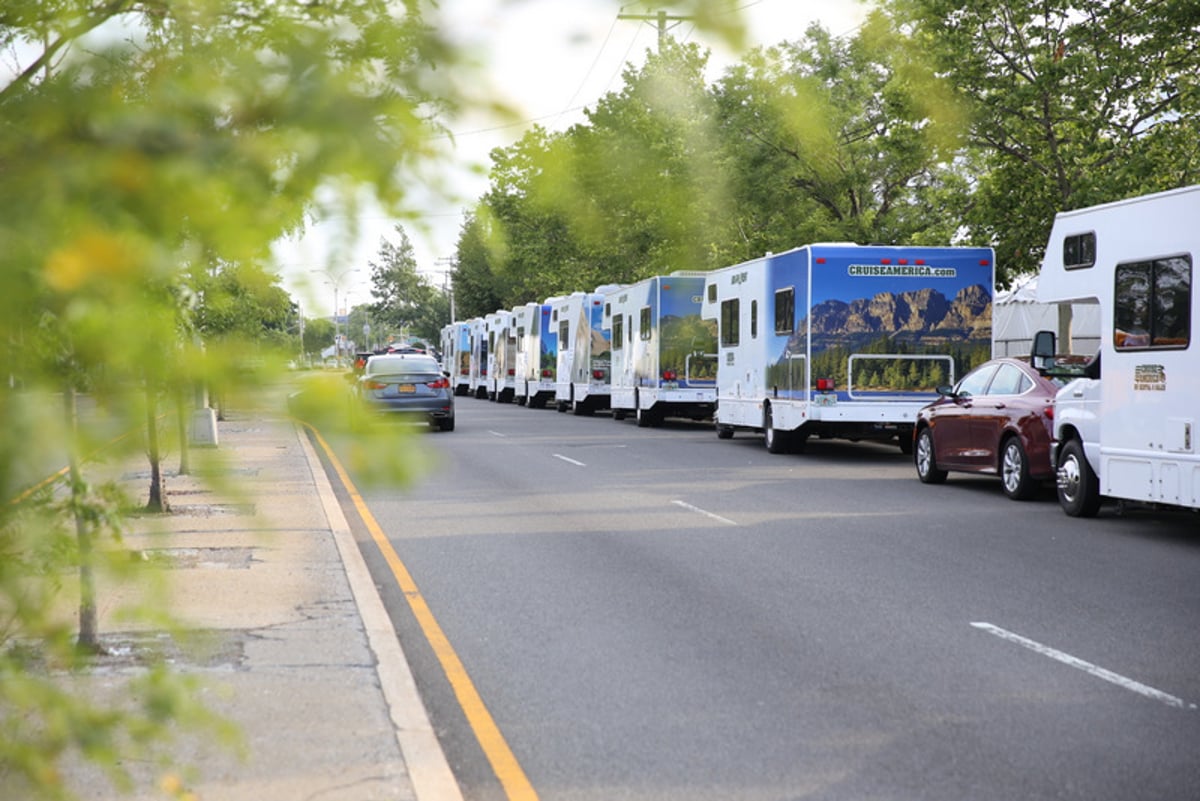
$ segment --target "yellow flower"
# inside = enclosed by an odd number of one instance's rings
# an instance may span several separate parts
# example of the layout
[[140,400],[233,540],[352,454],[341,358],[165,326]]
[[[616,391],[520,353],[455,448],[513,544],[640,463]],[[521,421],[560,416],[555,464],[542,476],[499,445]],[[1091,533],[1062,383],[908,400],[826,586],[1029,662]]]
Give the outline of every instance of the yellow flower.
[[52,288],[61,291],[76,290],[90,279],[97,277],[118,277],[132,272],[136,265],[137,259],[134,249],[112,233],[103,231],[90,231],[82,234],[66,245],[51,252],[45,263],[45,275],[47,284]]

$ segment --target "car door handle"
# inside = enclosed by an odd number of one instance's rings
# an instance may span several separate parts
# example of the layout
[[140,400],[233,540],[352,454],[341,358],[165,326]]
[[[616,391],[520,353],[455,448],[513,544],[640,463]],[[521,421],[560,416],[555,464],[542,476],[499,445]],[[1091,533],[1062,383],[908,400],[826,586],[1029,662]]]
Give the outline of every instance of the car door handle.
[[998,403],[996,403],[994,407],[996,409],[1005,409],[1007,405],[1002,402]]

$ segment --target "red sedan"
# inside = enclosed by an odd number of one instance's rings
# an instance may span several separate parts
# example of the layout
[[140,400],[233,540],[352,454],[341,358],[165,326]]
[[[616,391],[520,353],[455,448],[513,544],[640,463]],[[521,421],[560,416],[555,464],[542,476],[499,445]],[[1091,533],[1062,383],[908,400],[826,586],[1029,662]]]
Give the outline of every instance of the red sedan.
[[1051,456],[1052,423],[1054,398],[1060,384],[1039,374],[1028,362],[1010,358],[1000,358],[986,362],[965,376],[953,387],[938,387],[940,398],[919,411],[914,431],[914,459],[919,479],[924,483],[935,484],[944,482],[949,471],[973,472],[1000,476],[1005,495],[1018,500],[1031,498],[1040,482],[1054,478]]

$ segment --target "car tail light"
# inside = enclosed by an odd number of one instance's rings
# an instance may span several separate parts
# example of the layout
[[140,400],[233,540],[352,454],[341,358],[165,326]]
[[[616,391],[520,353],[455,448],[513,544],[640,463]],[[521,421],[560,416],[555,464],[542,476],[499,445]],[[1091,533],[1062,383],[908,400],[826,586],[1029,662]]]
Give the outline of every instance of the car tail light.
[[387,387],[387,384],[376,381],[368,381],[364,382],[364,388],[371,390],[381,390]]
[[443,377],[428,383],[427,386],[431,389],[445,389],[450,387],[449,380]]
[[663,380],[670,381],[676,381],[677,375],[674,371],[670,370],[662,370],[662,376]]
[[1053,405],[1047,405],[1044,409],[1043,413],[1045,417],[1049,420],[1054,420],[1054,409]]
[[822,378],[816,380],[816,387],[817,391],[826,392],[834,391],[835,385],[833,379],[826,378]]

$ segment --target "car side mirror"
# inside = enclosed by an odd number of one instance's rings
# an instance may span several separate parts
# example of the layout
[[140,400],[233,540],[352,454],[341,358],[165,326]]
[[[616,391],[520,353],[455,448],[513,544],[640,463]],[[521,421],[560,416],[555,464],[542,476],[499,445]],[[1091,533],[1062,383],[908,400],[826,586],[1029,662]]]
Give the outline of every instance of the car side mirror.
[[955,395],[953,387],[949,385],[945,385],[941,386],[937,386],[935,390],[938,395],[953,398]]

